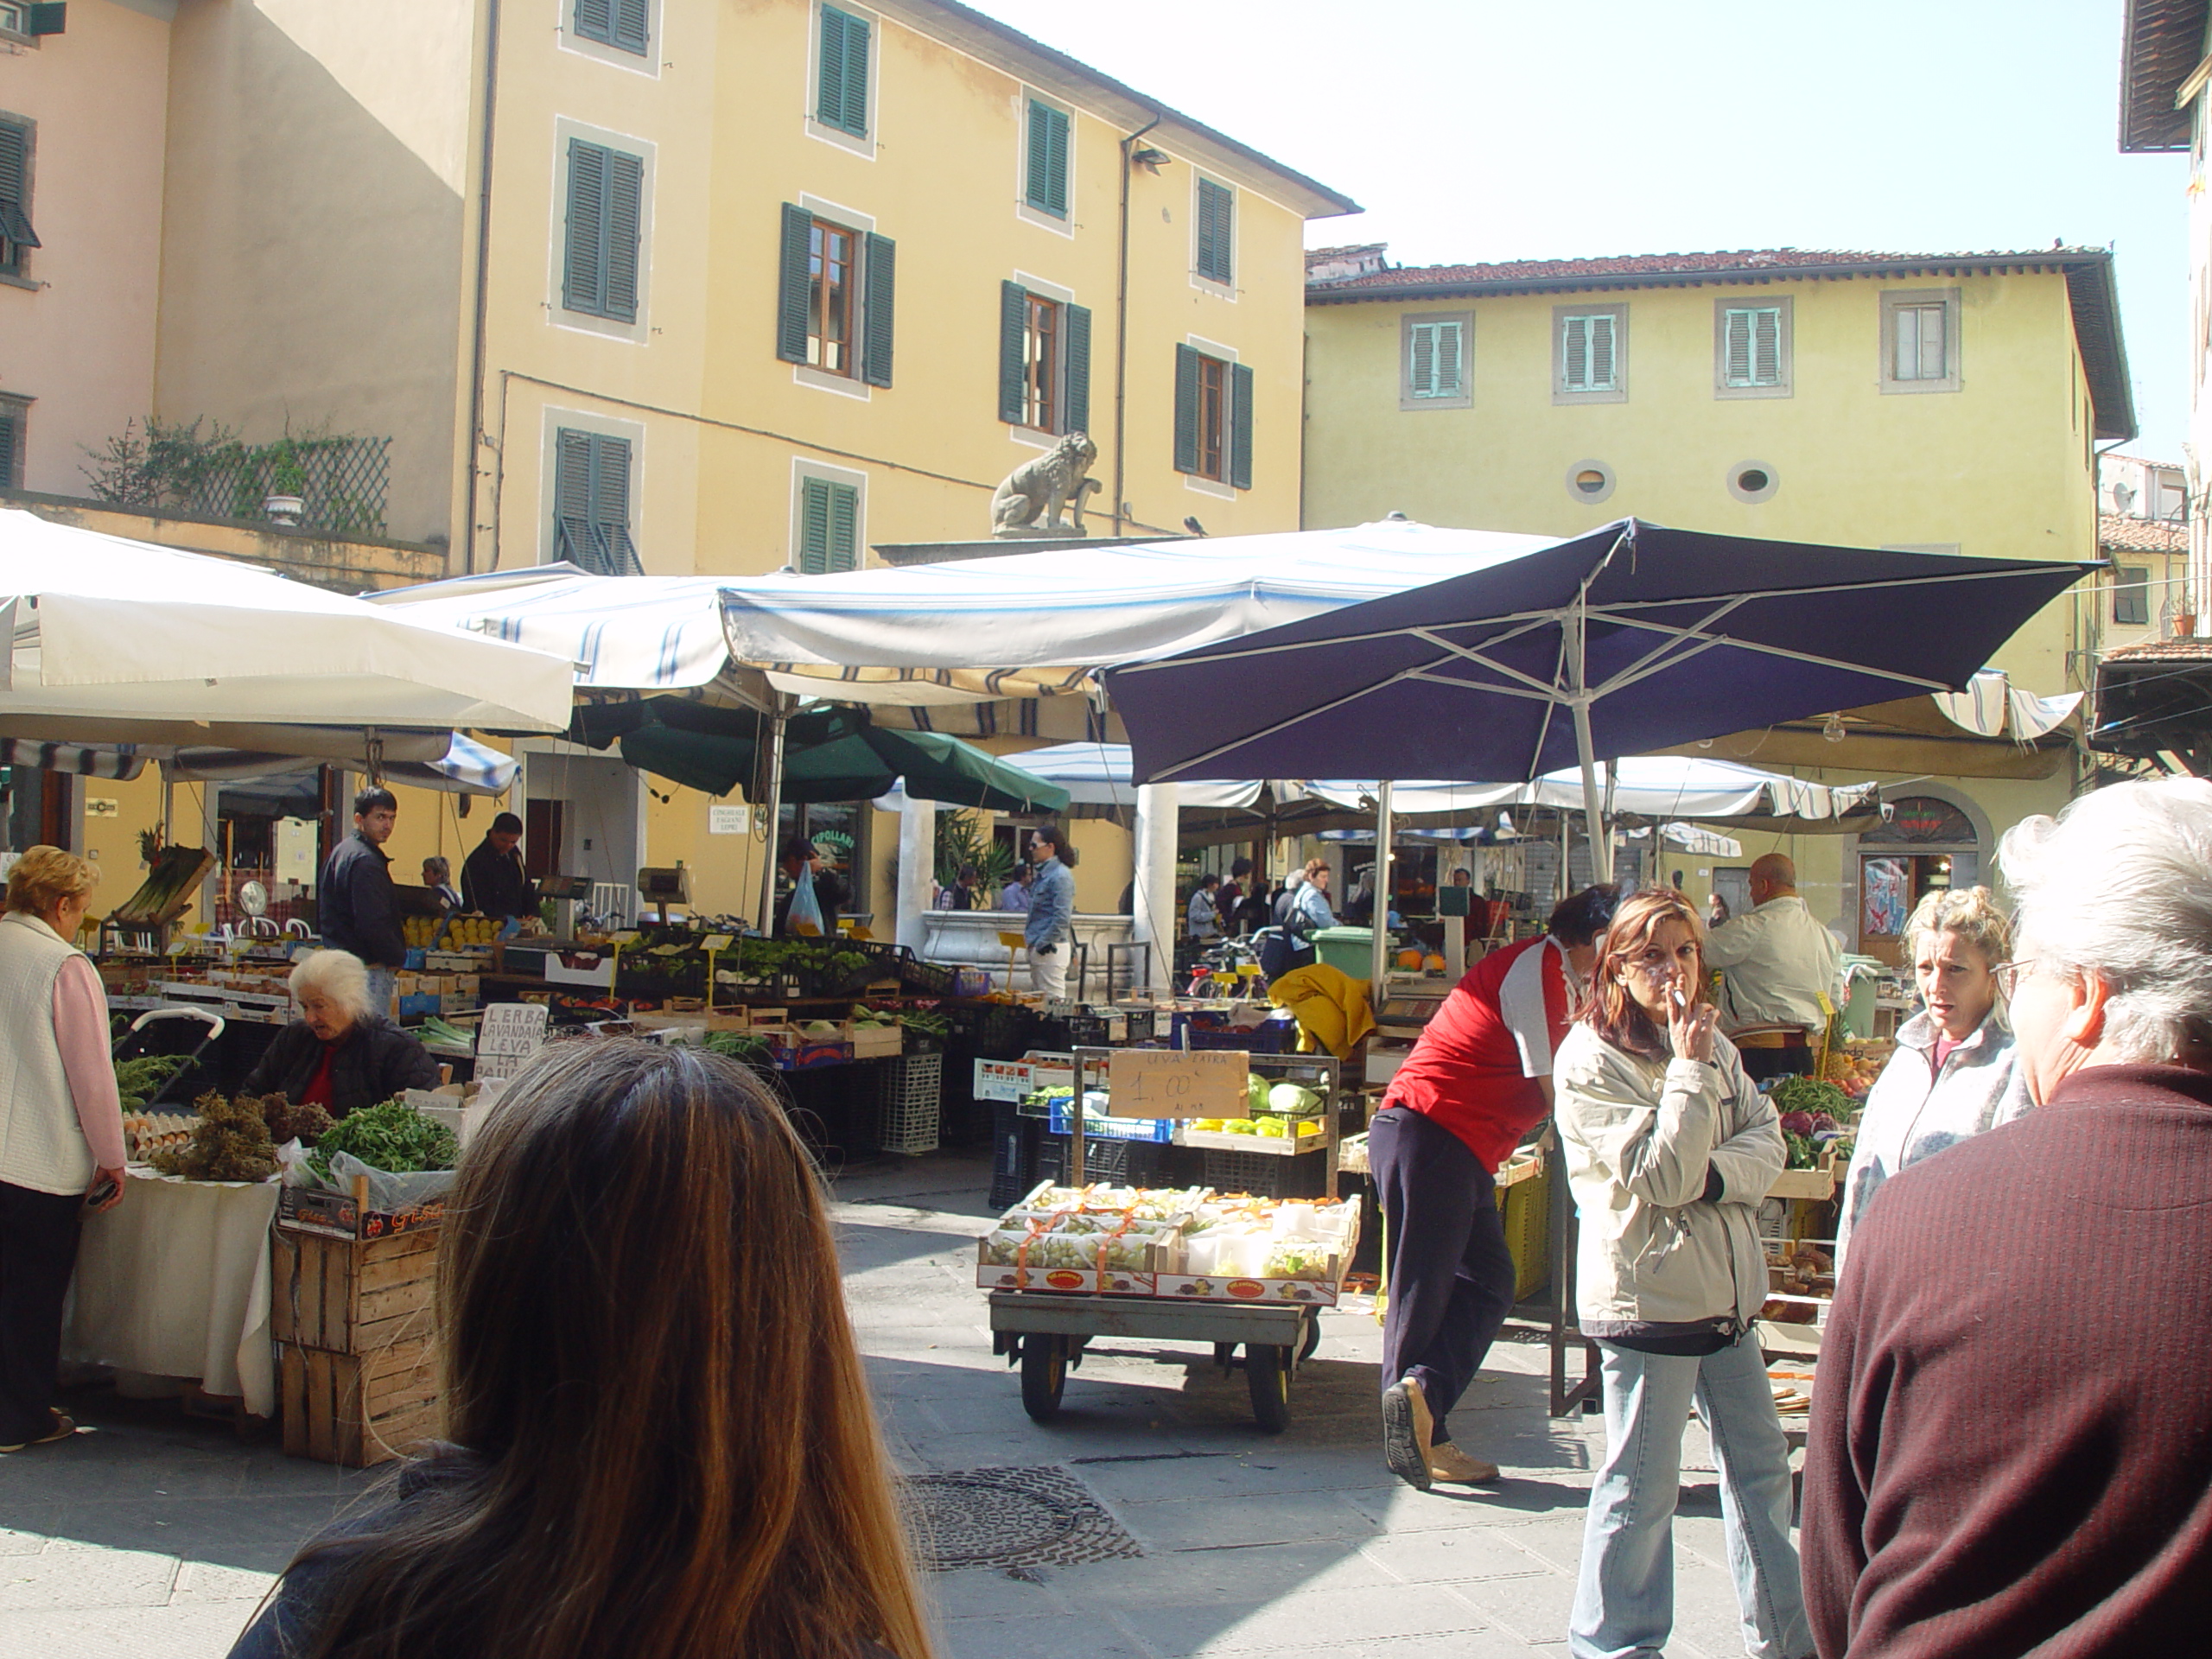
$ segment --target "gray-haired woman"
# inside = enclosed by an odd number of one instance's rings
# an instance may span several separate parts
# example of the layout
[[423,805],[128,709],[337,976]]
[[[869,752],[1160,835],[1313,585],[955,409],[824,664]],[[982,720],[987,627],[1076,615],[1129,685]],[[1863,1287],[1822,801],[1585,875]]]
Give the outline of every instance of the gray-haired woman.
[[279,1033],[246,1079],[242,1090],[251,1096],[278,1091],[296,1103],[321,1105],[335,1120],[411,1088],[426,1089],[438,1085],[438,1064],[414,1037],[395,1026],[372,1004],[366,966],[349,952],[324,950],[302,959],[289,976],[289,987],[302,1017]]
[[2032,1104],[1997,991],[1997,970],[2012,956],[2011,929],[1985,887],[1933,892],[1917,906],[1905,928],[1905,944],[1923,1009],[1897,1031],[1897,1051],[1868,1095],[1846,1180],[1837,1241],[1839,1268],[1857,1225],[1882,1183],[1905,1167],[2027,1112]]

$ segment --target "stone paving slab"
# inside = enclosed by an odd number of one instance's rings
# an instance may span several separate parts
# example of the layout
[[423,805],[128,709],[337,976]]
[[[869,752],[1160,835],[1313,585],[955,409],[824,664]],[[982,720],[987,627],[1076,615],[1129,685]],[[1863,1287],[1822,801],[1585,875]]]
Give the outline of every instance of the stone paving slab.
[[[943,1156],[861,1166],[841,1176],[837,1214],[849,1302],[893,1460],[910,1471],[1053,1465],[1079,1480],[1147,1553],[1087,1565],[933,1573],[925,1581],[949,1659],[1211,1659],[1274,1649],[1299,1659],[1506,1659],[1506,1656],[1562,1655],[1591,1466],[1603,1447],[1598,1420],[1547,1417],[1542,1347],[1503,1342],[1452,1420],[1459,1441],[1504,1470],[1497,1487],[1413,1492],[1382,1467],[1376,1411],[1378,1328],[1364,1303],[1324,1313],[1321,1345],[1294,1381],[1289,1432],[1268,1437],[1253,1423],[1244,1380],[1196,1344],[1101,1344],[1071,1376],[1060,1417],[1039,1427],[1021,1409],[1018,1374],[994,1354],[971,1262],[989,1172],[974,1159]],[[292,1551],[378,1479],[295,1459],[162,1404],[93,1394],[72,1399],[89,1432],[66,1446],[0,1459],[0,1654],[58,1659],[220,1659]],[[1694,1425],[1684,1440],[1685,1495],[1676,1529],[1677,1659],[1725,1659],[1742,1650],[1706,1446]]]

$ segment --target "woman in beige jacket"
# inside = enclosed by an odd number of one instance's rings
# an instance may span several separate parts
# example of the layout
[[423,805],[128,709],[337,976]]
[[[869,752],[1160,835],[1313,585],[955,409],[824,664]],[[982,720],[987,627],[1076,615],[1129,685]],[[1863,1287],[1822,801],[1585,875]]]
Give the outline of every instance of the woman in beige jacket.
[[1758,1659],[1799,1659],[1813,1650],[1789,1528],[1792,1491],[1786,1449],[1758,1346],[1748,1332],[1768,1283],[1754,1213],[1786,1161],[1776,1111],[1747,1078],[1734,1047],[1714,1030],[1698,914],[1679,893],[1662,887],[1624,900],[1604,940],[1581,1015],[1554,1060],[1555,1116],[1580,1222],[1577,1300],[1581,1328],[1600,1344],[1608,1453],[1592,1486],[1569,1641],[1575,1659],[1619,1659],[1663,1653],[1673,1620],[1671,1522],[1678,1491],[1681,1433],[1694,1408],[1707,1428],[1720,1478],[1723,1514],[1747,1650]]

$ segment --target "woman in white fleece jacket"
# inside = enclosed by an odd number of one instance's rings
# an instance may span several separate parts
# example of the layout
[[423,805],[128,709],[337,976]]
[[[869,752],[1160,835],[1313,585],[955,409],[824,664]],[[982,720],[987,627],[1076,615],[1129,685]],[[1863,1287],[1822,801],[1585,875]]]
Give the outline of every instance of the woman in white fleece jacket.
[[1581,1328],[1599,1344],[1608,1453],[1592,1486],[1569,1641],[1576,1659],[1662,1654],[1673,1622],[1671,1522],[1678,1491],[1681,1433],[1694,1407],[1707,1428],[1721,1481],[1723,1513],[1747,1649],[1757,1659],[1800,1659],[1814,1650],[1789,1531],[1792,1489],[1786,1450],[1759,1349],[1749,1332],[1768,1283],[1754,1213],[1786,1160],[1776,1112],[1748,1080],[1707,998],[1700,918],[1680,893],[1663,888],[1640,892],[1621,905],[1604,940],[1582,1014],[1554,1058],[1555,1118],[1579,1212],[1578,1306]]

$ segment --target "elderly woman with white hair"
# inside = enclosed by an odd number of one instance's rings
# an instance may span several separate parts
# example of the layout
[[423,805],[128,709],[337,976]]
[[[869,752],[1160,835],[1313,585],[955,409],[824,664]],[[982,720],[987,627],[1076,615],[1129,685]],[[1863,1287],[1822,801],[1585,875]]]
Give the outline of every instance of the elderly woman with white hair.
[[2032,1103],[1997,989],[1998,970],[2012,957],[2010,925],[1985,887],[1931,892],[1913,912],[1904,931],[1907,956],[1923,1007],[1897,1033],[1897,1049],[1870,1092],[1859,1122],[1842,1197],[1837,1241],[1839,1260],[1847,1255],[1851,1237],[1877,1192],[1890,1177],[1952,1145],[2025,1114]]
[[2201,1652],[2212,1610],[2212,1329],[2203,1313],[2212,1289],[2212,782],[2174,779],[2116,785],[2075,799],[2058,818],[2031,817],[2005,836],[1999,861],[2019,905],[2013,958],[1999,969],[2034,1111],[1948,1148],[1890,1179],[1861,1220],[1823,1342],[1804,1476],[1803,1562],[1808,1605],[1822,1656],[1935,1654],[1953,1659]]
[[323,949],[301,960],[289,976],[289,988],[302,1017],[279,1033],[242,1085],[245,1095],[282,1093],[296,1103],[321,1105],[335,1120],[411,1088],[431,1089],[440,1081],[437,1063],[413,1036],[397,1027],[372,1001],[366,966],[348,951]]

